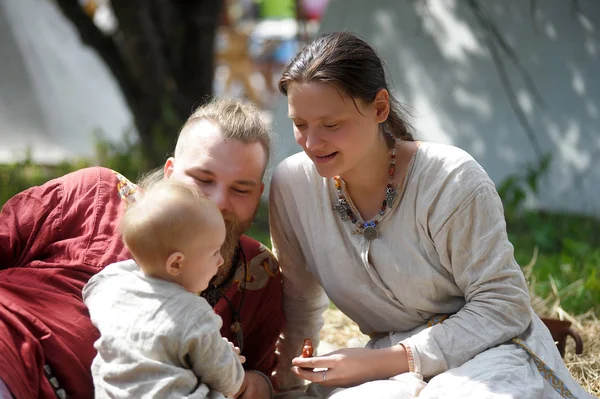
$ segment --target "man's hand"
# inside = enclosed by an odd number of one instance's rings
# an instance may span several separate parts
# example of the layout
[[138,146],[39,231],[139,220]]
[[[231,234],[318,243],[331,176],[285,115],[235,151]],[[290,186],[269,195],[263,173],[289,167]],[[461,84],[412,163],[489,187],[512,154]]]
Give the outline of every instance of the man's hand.
[[244,379],[242,386],[239,391],[235,396],[236,399],[271,399],[271,388],[268,381],[264,377],[257,373],[252,371],[246,371]]

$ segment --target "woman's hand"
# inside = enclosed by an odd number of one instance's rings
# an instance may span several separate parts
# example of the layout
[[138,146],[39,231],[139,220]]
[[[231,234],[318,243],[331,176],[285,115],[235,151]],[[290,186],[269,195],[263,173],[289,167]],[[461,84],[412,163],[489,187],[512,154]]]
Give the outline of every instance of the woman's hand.
[[[319,383],[325,386],[345,387],[357,385],[369,381],[388,379],[394,376],[408,371],[408,362],[406,352],[402,345],[396,345],[390,348],[380,349],[348,348],[338,350],[322,356],[307,358],[298,357],[293,359],[294,366],[291,370],[301,378],[313,382]],[[313,372],[309,369],[318,369]]]

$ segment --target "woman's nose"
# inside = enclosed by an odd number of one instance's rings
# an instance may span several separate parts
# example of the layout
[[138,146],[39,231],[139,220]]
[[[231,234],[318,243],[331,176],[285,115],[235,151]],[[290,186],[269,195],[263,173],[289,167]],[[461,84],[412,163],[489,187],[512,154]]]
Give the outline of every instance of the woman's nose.
[[305,147],[310,150],[315,150],[322,146],[323,142],[319,133],[313,130],[306,133],[305,138]]

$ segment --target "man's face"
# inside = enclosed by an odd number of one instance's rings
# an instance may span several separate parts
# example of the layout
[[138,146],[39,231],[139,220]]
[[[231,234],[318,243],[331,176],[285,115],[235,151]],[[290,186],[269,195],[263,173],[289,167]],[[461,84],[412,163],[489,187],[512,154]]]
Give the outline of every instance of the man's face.
[[229,265],[241,234],[249,228],[255,216],[263,189],[262,177],[266,164],[266,154],[260,143],[245,144],[235,140],[223,139],[218,128],[213,122],[202,120],[188,127],[182,133],[175,158],[168,158],[164,168],[165,177],[174,179],[194,185],[217,205],[223,216],[227,230],[225,242],[221,248],[225,264]]

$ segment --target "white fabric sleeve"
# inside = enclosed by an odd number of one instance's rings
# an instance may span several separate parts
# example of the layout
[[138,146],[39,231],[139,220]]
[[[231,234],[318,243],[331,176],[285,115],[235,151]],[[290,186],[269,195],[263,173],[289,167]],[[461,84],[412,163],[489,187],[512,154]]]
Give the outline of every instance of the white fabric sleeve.
[[482,183],[470,193],[451,214],[443,216],[443,222],[433,228],[431,234],[442,265],[451,272],[457,285],[464,294],[466,304],[462,309],[441,323],[425,330],[405,340],[403,344],[410,346],[414,359],[414,371],[426,377],[433,376],[461,365],[486,349],[503,343],[524,332],[531,322],[529,295],[523,273],[514,258],[513,248],[507,236],[502,203],[491,181]]
[[[227,341],[223,339],[220,333],[222,322],[221,318],[206,304],[207,309],[195,322],[187,324],[186,332],[183,337],[179,352],[180,360],[189,364],[195,375],[212,390],[217,391],[228,397],[232,397],[240,390],[244,377],[244,371],[238,357],[234,352]],[[197,302],[193,306],[197,306]]]
[[82,290],[82,298],[87,307],[93,306],[95,298],[98,298],[98,301],[102,301],[102,295],[101,291],[108,278],[125,276],[139,269],[139,267],[132,258],[128,260],[122,261],[111,264],[105,267],[99,272],[90,278]]
[[283,279],[283,299],[284,303],[285,325],[283,333],[278,344],[280,355],[279,364],[275,376],[276,388],[283,391],[302,386],[305,382],[290,371],[293,358],[300,356],[304,339],[308,338],[312,340],[315,350],[319,343],[319,333],[323,326],[323,312],[327,309],[329,302],[322,287],[315,277],[306,267],[305,260],[295,229],[299,228],[300,222],[298,211],[290,186],[293,180],[293,176],[283,163],[277,169],[271,181],[269,208],[270,229],[273,252],[279,262]]

